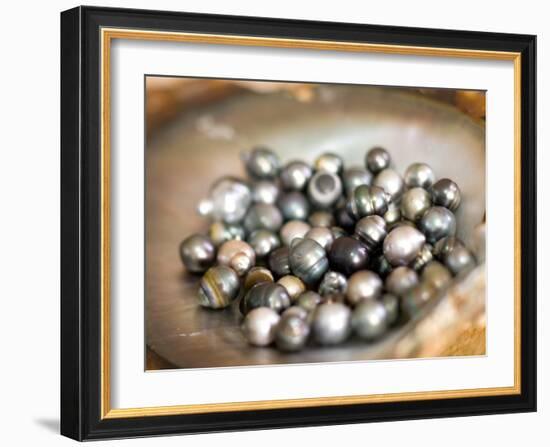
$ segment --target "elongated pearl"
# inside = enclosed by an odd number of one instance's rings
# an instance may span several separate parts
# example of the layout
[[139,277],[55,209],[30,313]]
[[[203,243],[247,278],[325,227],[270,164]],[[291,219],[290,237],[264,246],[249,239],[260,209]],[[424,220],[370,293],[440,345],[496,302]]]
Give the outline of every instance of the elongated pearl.
[[210,268],[201,279],[197,296],[199,304],[203,307],[218,309],[224,308],[230,305],[233,300],[237,297],[240,286],[239,278],[236,272],[229,267],[221,265]]
[[338,344],[346,340],[350,333],[351,329],[351,311],[346,305],[339,303],[326,303],[318,306],[315,311],[312,324],[313,336],[318,343],[324,345],[331,345]]
[[276,329],[280,319],[279,313],[267,307],[261,307],[251,310],[246,316],[243,322],[242,327],[243,333],[250,344],[257,346],[267,346],[274,341]]
[[383,246],[384,257],[394,266],[407,265],[415,259],[425,242],[425,238],[423,234],[414,228],[407,226],[400,226],[393,229],[388,235],[384,241]]

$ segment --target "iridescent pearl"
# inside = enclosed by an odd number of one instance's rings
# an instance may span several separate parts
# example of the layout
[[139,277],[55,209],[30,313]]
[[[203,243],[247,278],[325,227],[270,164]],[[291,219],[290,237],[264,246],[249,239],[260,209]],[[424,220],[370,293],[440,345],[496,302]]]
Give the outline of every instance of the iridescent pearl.
[[452,281],[452,276],[449,270],[443,265],[437,261],[431,261],[426,265],[422,271],[421,277],[422,281],[431,284],[437,290],[441,290],[447,286]]
[[390,230],[401,220],[401,212],[400,207],[393,202],[389,202],[387,211],[382,215],[387,225],[387,229]]
[[370,185],[372,178],[372,174],[367,170],[363,168],[359,167],[352,167],[345,170],[342,175],[342,179],[344,187],[345,192],[348,196],[355,190],[357,186],[364,185]]
[[450,236],[454,236],[456,232],[456,222],[454,214],[449,209],[439,206],[434,206],[426,211],[418,223],[418,227],[424,234],[427,241],[431,244],[433,244],[443,237]]
[[262,203],[258,203],[250,207],[247,213],[243,223],[246,230],[250,233],[259,229],[265,229],[276,233],[281,227],[283,222],[283,217],[280,211],[276,206]]
[[285,220],[306,220],[309,214],[310,209],[310,205],[306,197],[300,192],[295,191],[293,192],[287,193],[281,196],[278,201],[278,206]]
[[280,317],[285,318],[292,316],[294,316],[302,319],[306,321],[308,321],[309,313],[307,310],[302,307],[294,305],[285,310]]
[[209,235],[213,243],[217,247],[227,241],[235,239],[236,240],[244,240],[246,235],[243,227],[237,224],[228,224],[222,221],[218,221],[211,224],[209,230]]
[[331,247],[334,240],[334,236],[332,232],[329,228],[323,227],[314,227],[307,232],[304,237],[310,239],[314,240],[322,246],[327,252]]
[[405,183],[409,188],[420,187],[426,189],[432,186],[435,180],[435,175],[431,167],[424,163],[413,163],[406,169],[404,177]]
[[194,234],[182,241],[179,247],[180,258],[187,270],[192,273],[202,273],[212,266],[216,257],[216,249],[212,241],[206,236]]
[[431,190],[433,203],[436,205],[442,206],[454,211],[459,207],[461,200],[461,194],[458,185],[450,179],[445,178],[439,180],[432,186]]
[[342,228],[337,226],[333,226],[332,228],[331,226],[331,231],[335,240],[341,237],[347,236],[349,234]]
[[282,187],[286,190],[292,190],[299,191],[303,190],[311,177],[313,173],[312,168],[306,163],[302,161],[291,161],[281,170],[280,178]]
[[198,293],[197,295],[199,304],[203,307],[215,309],[220,309],[229,306],[234,299],[238,296],[240,285],[239,277],[235,271],[228,267],[223,265],[213,267],[208,270],[200,280]]
[[326,303],[318,306],[314,313],[312,326],[313,336],[318,343],[324,345],[331,345],[338,344],[346,340],[350,333],[351,329],[351,311],[346,305],[339,303]]
[[323,296],[339,294],[345,294],[347,287],[347,278],[341,273],[332,271],[328,271],[323,277],[320,284],[318,289],[319,293]]
[[384,240],[387,235],[386,223],[384,219],[376,214],[371,216],[366,216],[358,221],[355,226],[355,235],[359,240],[365,244],[369,251],[374,252],[380,249]]
[[351,237],[344,236],[334,240],[329,255],[331,268],[336,271],[349,275],[355,272],[366,268],[369,258],[367,248],[359,241]]
[[264,282],[255,285],[246,293],[243,299],[243,309],[245,314],[256,308],[263,307],[267,307],[279,313],[290,306],[290,298],[285,288],[278,283]]
[[354,306],[364,300],[374,300],[378,298],[382,292],[383,284],[381,278],[374,272],[367,270],[362,270],[355,273],[349,277],[346,295],[347,300],[350,305]]
[[258,346],[267,346],[274,341],[276,329],[280,319],[280,315],[275,311],[266,307],[259,307],[249,312],[244,319],[242,326],[242,330],[248,342],[253,345]]
[[362,302],[354,309],[352,317],[352,326],[355,333],[362,339],[370,341],[374,340],[382,336],[387,331],[388,325],[388,314],[385,306],[381,302],[374,300],[368,300]]
[[394,266],[407,265],[415,259],[425,242],[425,238],[423,234],[414,228],[407,226],[400,226],[393,229],[388,235],[384,241],[383,246],[384,257]]
[[210,217],[214,220],[221,220],[227,223],[236,223],[242,220],[246,213],[252,200],[251,190],[247,184],[241,180],[230,177],[223,177],[214,183],[209,192],[208,198],[203,200],[199,203],[198,210],[199,214]]
[[431,195],[425,189],[418,187],[414,187],[404,193],[401,202],[401,215],[407,219],[414,222],[418,221],[431,206]]
[[253,202],[267,204],[271,205],[275,204],[280,194],[280,189],[278,185],[272,181],[264,180],[256,182],[252,185],[252,198]]
[[251,234],[248,238],[248,242],[253,249],[258,259],[264,258],[270,254],[274,249],[278,248],[281,244],[278,235],[268,230],[259,229],[251,233]]
[[298,297],[297,304],[301,307],[310,312],[314,310],[322,301],[322,297],[318,293],[311,291],[307,291]]
[[324,227],[331,228],[334,224],[334,218],[332,213],[325,211],[319,210],[321,211],[316,211],[311,214],[308,219],[308,223],[313,227]]
[[377,257],[373,260],[372,267],[374,271],[375,271],[383,278],[387,277],[393,270],[393,267],[388,261],[383,254]]
[[399,298],[392,294],[384,294],[381,298],[381,302],[384,306],[386,310],[387,314],[388,326],[393,325],[397,321],[399,314]]
[[280,162],[278,157],[272,150],[262,147],[257,147],[248,152],[243,153],[242,158],[245,163],[246,170],[251,177],[255,178],[270,179],[275,177],[278,175],[280,168]]
[[322,171],[338,175],[342,172],[343,168],[343,160],[339,155],[332,153],[327,152],[321,155],[315,160],[314,165],[316,171]]
[[337,225],[342,228],[348,232],[353,233],[356,222],[355,218],[351,216],[348,210],[346,205],[339,207],[334,211],[334,215]]
[[291,220],[283,225],[280,231],[281,240],[284,245],[290,246],[293,240],[299,238],[304,238],[307,233],[311,228],[310,225],[305,222],[298,220]]
[[420,251],[416,257],[410,265],[413,269],[417,271],[421,271],[427,263],[433,260],[433,247],[429,244],[424,244]]
[[295,276],[291,275],[287,275],[280,278],[277,283],[283,286],[286,290],[290,298],[291,302],[295,302],[300,295],[306,291],[306,287],[302,280]]
[[274,280],[272,273],[264,267],[255,266],[248,272],[245,278],[243,286],[245,293],[256,284],[264,282],[273,282]]
[[365,164],[369,171],[375,174],[389,167],[391,161],[389,153],[384,149],[380,147],[374,147],[368,151],[365,160]]
[[289,246],[284,246],[275,250],[270,254],[268,262],[270,270],[278,277],[290,274],[289,253]]
[[249,244],[243,241],[231,240],[221,245],[218,251],[217,261],[219,265],[225,265],[231,267],[239,276],[243,276],[245,274],[255,265],[256,257],[254,250]]
[[397,201],[401,196],[403,192],[404,188],[404,183],[403,179],[398,172],[392,169],[388,168],[378,173],[374,179],[372,184],[383,189],[387,194],[389,194],[392,201]]
[[387,291],[397,296],[403,296],[410,290],[418,284],[418,274],[412,269],[405,266],[400,266],[393,270],[386,278],[385,285]]
[[309,336],[310,332],[309,324],[303,319],[298,316],[291,315],[281,319],[277,327],[275,337],[277,348],[283,351],[293,352],[301,350],[305,345]]
[[421,310],[424,305],[437,296],[437,291],[431,283],[424,282],[420,282],[417,286],[413,287],[410,291],[406,293],[402,299],[401,304],[402,309],[409,318],[413,317]]
[[291,271],[305,283],[311,285],[317,283],[328,269],[328,260],[325,251],[321,245],[311,239],[302,239],[293,241],[290,250],[289,262]]
[[452,237],[446,237],[439,240],[434,247],[434,253],[438,259],[440,259],[449,269],[455,275],[463,271],[471,270],[475,265],[475,261],[472,254],[459,239],[451,236]]
[[324,209],[330,208],[335,204],[342,194],[342,183],[339,177],[331,172],[319,171],[312,177],[308,184],[307,193],[309,199],[313,206],[317,208]]
[[374,186],[359,185],[353,192],[346,203],[346,208],[348,212],[353,218],[358,219],[373,214],[384,215],[388,209],[389,196],[381,187]]

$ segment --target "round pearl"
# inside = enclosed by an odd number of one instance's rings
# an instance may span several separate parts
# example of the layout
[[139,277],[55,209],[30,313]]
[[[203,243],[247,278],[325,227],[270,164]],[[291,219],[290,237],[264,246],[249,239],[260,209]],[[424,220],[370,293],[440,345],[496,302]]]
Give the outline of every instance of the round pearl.
[[289,246],[284,246],[275,250],[270,254],[268,262],[269,267],[272,272],[278,277],[290,274],[289,253]]
[[315,161],[314,166],[316,171],[322,171],[338,175],[342,172],[343,168],[343,161],[341,157],[336,154],[332,153],[324,153],[318,157]]
[[381,302],[374,300],[368,300],[360,303],[355,309],[352,316],[352,326],[355,333],[361,338],[365,340],[375,340],[384,334],[388,327],[388,314],[385,307]]
[[418,228],[425,234],[427,241],[431,244],[433,244],[443,237],[450,236],[454,236],[456,232],[456,222],[454,214],[449,209],[439,206],[434,206],[426,211],[418,223]]
[[329,254],[330,264],[333,270],[340,272],[346,275],[350,275],[355,272],[366,268],[369,259],[367,249],[361,242],[351,237],[345,236],[337,238],[333,243]]
[[374,147],[368,151],[365,159],[365,163],[368,170],[374,174],[376,174],[381,171],[389,167],[391,161],[389,153],[384,149],[380,147]]
[[199,304],[203,307],[215,309],[220,309],[229,306],[239,293],[240,283],[239,278],[236,272],[227,266],[220,265],[209,269],[200,280],[198,293],[197,295]]
[[329,228],[323,227],[313,227],[305,234],[305,238],[314,240],[320,245],[327,251],[330,249],[334,240],[334,236],[332,232]]
[[295,191],[283,195],[278,202],[278,206],[285,220],[306,220],[309,214],[310,208],[309,200],[300,192]]
[[384,294],[381,298],[381,302],[384,306],[386,310],[387,314],[387,319],[388,325],[393,325],[397,321],[399,314],[399,298],[392,294]]
[[256,257],[254,250],[249,244],[243,241],[231,240],[221,245],[218,251],[217,261],[219,265],[227,265],[234,269],[239,276],[241,276],[245,274],[255,265]]
[[450,179],[445,178],[439,180],[432,186],[431,190],[433,203],[436,205],[442,206],[454,211],[459,207],[461,200],[461,194],[458,185]]
[[376,214],[371,216],[366,216],[358,221],[355,226],[355,236],[366,245],[369,250],[373,252],[380,249],[384,240],[387,235],[386,223],[384,219]]
[[291,271],[305,283],[310,285],[317,283],[328,269],[329,263],[325,251],[321,245],[311,239],[300,239],[293,242],[290,249],[289,263]]
[[283,312],[281,316],[282,318],[286,318],[292,316],[298,317],[306,321],[308,320],[309,315],[310,315],[308,311],[302,307],[294,305],[288,308]]
[[255,266],[247,274],[244,281],[243,288],[245,292],[251,288],[256,284],[264,282],[273,282],[274,280],[272,273],[264,267]]
[[475,265],[475,261],[473,256],[471,252],[459,241],[453,245],[452,250],[449,250],[440,258],[454,275],[456,275],[463,271],[471,270]]
[[385,285],[387,291],[397,296],[403,296],[410,290],[418,284],[418,275],[414,270],[405,266],[400,266],[393,270],[386,278]]
[[350,216],[356,219],[359,219],[365,216],[376,214],[379,215],[384,215],[388,209],[389,196],[382,188],[375,186],[359,185],[353,192],[346,203],[346,209]]
[[308,219],[308,223],[313,227],[324,227],[331,228],[334,224],[334,218],[332,213],[325,211],[319,210],[321,211],[316,211],[311,214]]
[[384,240],[383,247],[384,257],[394,266],[407,265],[415,259],[425,242],[425,237],[421,232],[414,228],[407,226],[400,226],[393,229]]
[[278,248],[281,244],[278,235],[268,230],[259,229],[253,232],[248,238],[248,242],[253,249],[255,253],[257,258],[262,259],[269,255],[274,249]]
[[315,340],[320,344],[325,345],[332,345],[340,343],[346,340],[350,333],[351,329],[351,311],[346,305],[339,303],[326,303],[318,306],[315,311],[313,318],[312,329]]
[[261,307],[254,309],[248,313],[244,319],[242,326],[242,330],[248,342],[253,345],[258,346],[267,346],[274,341],[276,329],[280,319],[279,313],[267,307]]
[[342,195],[342,183],[339,177],[335,174],[325,171],[319,171],[312,177],[308,184],[307,193],[309,199],[313,206],[322,209],[331,208]]
[[251,177],[256,178],[270,179],[275,177],[278,175],[280,168],[280,162],[278,156],[272,151],[263,147],[257,147],[248,152],[243,154],[243,160],[245,163],[246,170]]
[[311,291],[307,291],[298,297],[297,304],[309,312],[313,311],[322,301],[322,297],[318,293]]
[[311,228],[310,225],[305,222],[298,220],[291,220],[284,224],[281,229],[280,233],[281,239],[283,244],[290,246],[293,240],[299,238],[304,238],[307,233]]
[[280,278],[277,283],[283,286],[286,290],[290,298],[291,302],[295,302],[300,295],[306,291],[305,285],[298,277],[291,275],[287,275]]
[[381,278],[374,272],[367,270],[363,270],[355,273],[349,277],[347,291],[346,295],[348,303],[353,306],[354,306],[364,300],[374,300],[378,298],[382,292],[383,284]]
[[276,183],[266,180],[256,182],[252,186],[252,198],[253,202],[267,204],[271,205],[275,204],[280,194],[280,188]]
[[247,292],[243,299],[243,309],[245,314],[256,308],[263,307],[267,307],[279,313],[290,306],[290,298],[285,288],[278,283],[264,282],[255,285]]
[[372,174],[367,170],[363,168],[359,167],[352,167],[345,170],[342,175],[342,179],[344,187],[345,192],[348,196],[355,190],[357,186],[364,185],[370,185],[372,178]]
[[401,305],[402,309],[409,318],[413,317],[421,310],[423,306],[431,300],[437,295],[437,291],[433,285],[425,282],[422,282],[413,288],[402,298]]
[[216,247],[220,246],[222,244],[227,241],[235,239],[238,240],[244,240],[246,235],[244,228],[237,224],[228,224],[222,221],[216,221],[211,224],[209,230],[209,236]]
[[211,217],[214,220],[221,220],[227,223],[237,223],[241,221],[246,213],[252,200],[251,190],[247,184],[241,180],[230,177],[223,177],[214,183],[210,189],[208,197],[200,202],[198,208],[199,215]]
[[244,220],[244,226],[248,233],[252,232],[259,229],[264,229],[275,232],[279,230],[283,222],[283,217],[279,209],[274,205],[259,203],[249,208]]
[[302,161],[291,161],[281,170],[280,178],[282,187],[286,190],[290,190],[299,191],[303,190],[311,177],[313,173],[312,168],[306,163]]
[[420,187],[414,187],[404,193],[401,202],[401,215],[407,219],[414,222],[418,221],[431,206],[431,195],[424,189]]
[[452,280],[452,276],[449,270],[443,265],[437,261],[431,261],[426,265],[422,271],[421,278],[423,282],[431,284],[437,290],[441,290],[447,286]]
[[192,273],[202,273],[212,266],[215,260],[216,254],[216,249],[211,239],[206,236],[196,234],[188,237],[182,241],[179,247],[179,251],[181,260],[187,270]]
[[373,185],[382,188],[386,193],[390,195],[391,200],[394,201],[398,200],[401,196],[403,192],[404,188],[404,182],[402,177],[393,169],[388,168],[383,170],[377,174],[373,181]]
[[408,188],[422,187],[420,188],[428,189],[434,183],[435,179],[435,175],[431,167],[424,163],[414,163],[409,166],[405,172],[404,179]]
[[323,277],[319,286],[318,290],[321,295],[324,296],[340,294],[345,294],[347,287],[347,278],[341,273],[332,271],[328,271]]
[[277,327],[276,331],[275,340],[279,350],[291,352],[301,350],[305,345],[310,333],[310,328],[308,323],[303,319],[298,316],[292,315],[282,318]]

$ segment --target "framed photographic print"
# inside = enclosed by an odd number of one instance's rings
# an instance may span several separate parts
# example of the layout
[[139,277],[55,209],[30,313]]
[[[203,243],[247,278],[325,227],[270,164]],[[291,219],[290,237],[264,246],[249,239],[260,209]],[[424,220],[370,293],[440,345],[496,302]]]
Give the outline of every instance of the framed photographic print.
[[62,224],[61,433],[78,440],[536,411],[536,265],[535,36],[88,7],[80,7],[61,13],[61,122]]

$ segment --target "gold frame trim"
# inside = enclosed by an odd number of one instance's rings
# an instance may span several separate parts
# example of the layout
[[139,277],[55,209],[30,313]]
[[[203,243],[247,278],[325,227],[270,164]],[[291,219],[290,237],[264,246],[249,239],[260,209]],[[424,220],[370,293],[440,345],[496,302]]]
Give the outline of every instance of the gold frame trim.
[[[521,300],[521,141],[521,53],[507,52],[361,43],[222,35],[168,32],[110,28],[101,28],[101,35],[101,185],[101,210],[101,359],[101,419],[188,414],[292,408],[303,408],[330,405],[349,405],[363,403],[372,403],[508,395],[521,394]],[[111,408],[110,369],[110,79],[110,52],[112,39],[148,40],[226,45],[262,46],[267,47],[378,53],[389,54],[503,60],[514,62],[514,225],[514,276],[515,280],[514,305],[514,386],[508,387],[485,388],[454,390],[347,396],[334,396],[315,398],[236,402],[117,409]]]

